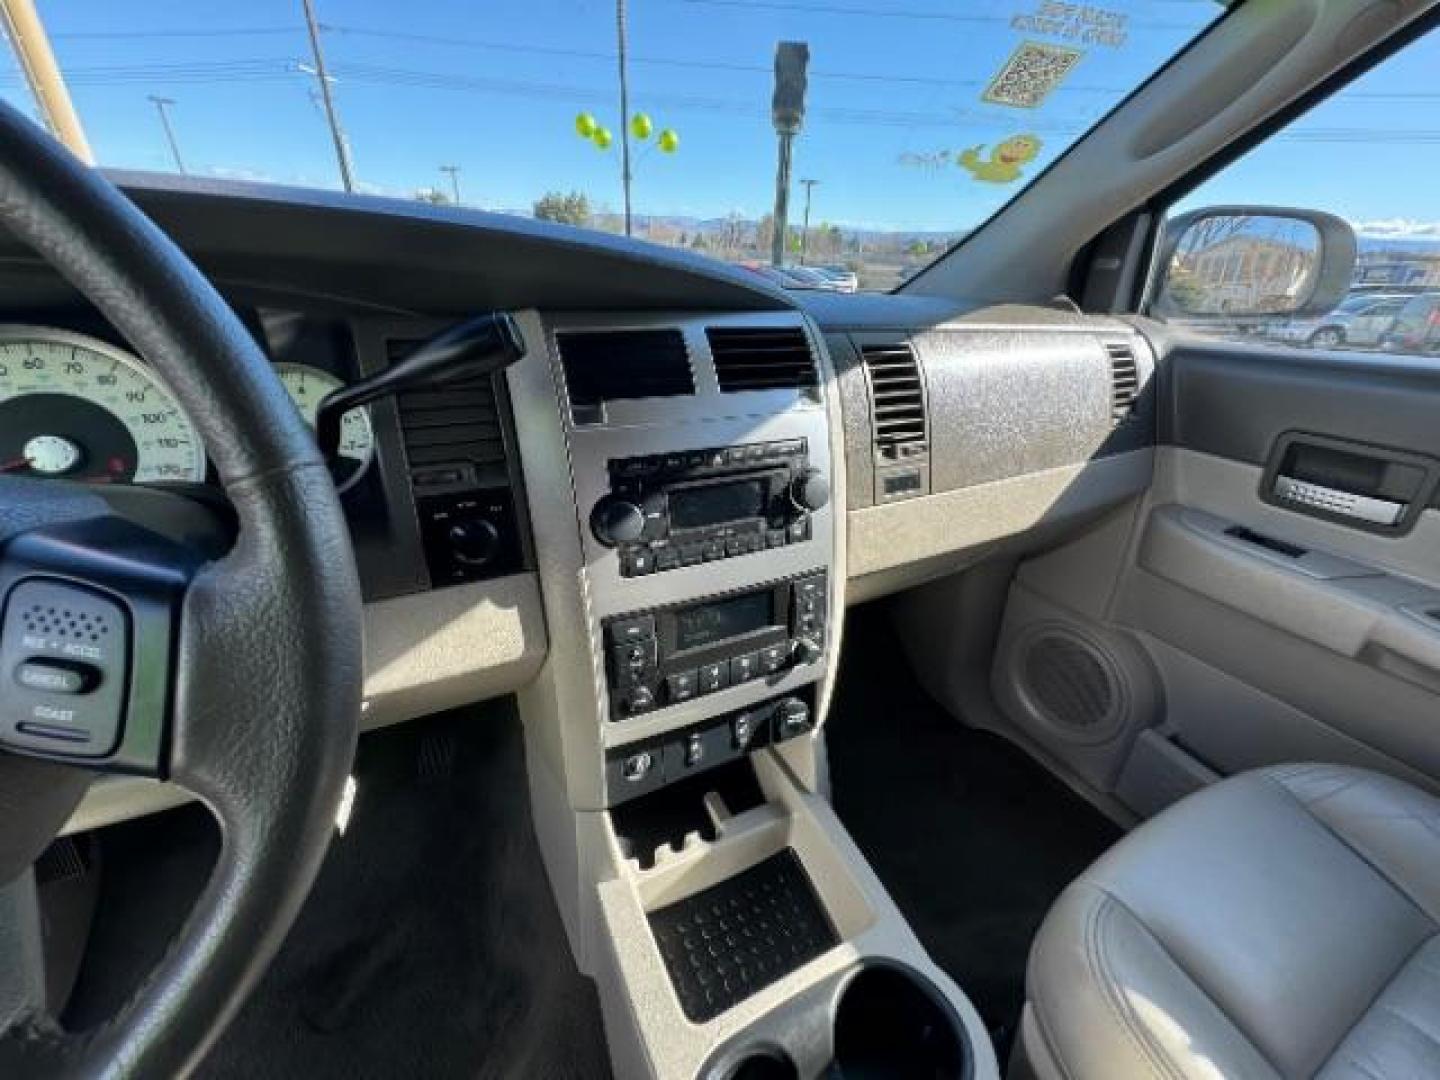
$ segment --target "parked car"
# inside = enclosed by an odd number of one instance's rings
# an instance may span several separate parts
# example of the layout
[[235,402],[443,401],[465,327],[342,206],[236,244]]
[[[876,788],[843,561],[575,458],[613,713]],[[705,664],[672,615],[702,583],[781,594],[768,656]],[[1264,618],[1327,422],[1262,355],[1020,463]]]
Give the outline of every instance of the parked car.
[[858,291],[859,285],[858,275],[854,271],[842,266],[816,266],[810,268],[832,281],[839,292],[852,293]]
[[1406,353],[1432,353],[1440,351],[1440,294],[1433,293],[1411,298],[1406,302],[1388,330],[1381,338],[1380,347],[1387,351]]
[[1271,324],[1265,328],[1266,336],[1286,342],[1320,348],[1375,346],[1390,328],[1411,297],[1403,295],[1368,293],[1349,297],[1331,312],[1311,318],[1291,319]]

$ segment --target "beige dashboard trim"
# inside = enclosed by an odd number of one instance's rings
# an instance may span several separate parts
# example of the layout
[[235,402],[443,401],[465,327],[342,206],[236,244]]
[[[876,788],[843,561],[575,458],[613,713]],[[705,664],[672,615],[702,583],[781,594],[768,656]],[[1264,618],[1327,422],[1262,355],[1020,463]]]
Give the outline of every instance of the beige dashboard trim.
[[853,579],[901,567],[914,562],[1006,539],[1029,529],[1095,511],[1144,491],[1151,481],[1155,452],[1145,449],[890,504],[849,511],[848,518],[848,576]]
[[[548,646],[538,581],[532,572],[368,603],[365,610],[366,676],[361,728],[368,730],[512,692],[534,679],[544,660]],[[174,785],[136,778],[108,777],[96,782],[63,831],[75,833],[166,809],[187,802],[191,796]]]

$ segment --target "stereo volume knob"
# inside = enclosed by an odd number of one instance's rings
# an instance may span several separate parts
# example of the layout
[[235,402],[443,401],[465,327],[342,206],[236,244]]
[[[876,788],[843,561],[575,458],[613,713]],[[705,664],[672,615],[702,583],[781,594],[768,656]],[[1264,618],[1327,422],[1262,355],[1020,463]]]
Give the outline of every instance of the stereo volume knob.
[[457,561],[474,566],[483,565],[495,556],[500,544],[500,534],[492,522],[482,517],[453,523],[447,534],[453,556]]
[[642,538],[645,522],[644,513],[638,505],[625,500],[607,497],[598,502],[592,511],[591,520],[592,531],[599,542],[610,547],[637,541]]
[[830,496],[830,485],[819,470],[811,468],[802,471],[791,481],[789,494],[790,500],[798,510],[814,512],[819,510],[828,504]]

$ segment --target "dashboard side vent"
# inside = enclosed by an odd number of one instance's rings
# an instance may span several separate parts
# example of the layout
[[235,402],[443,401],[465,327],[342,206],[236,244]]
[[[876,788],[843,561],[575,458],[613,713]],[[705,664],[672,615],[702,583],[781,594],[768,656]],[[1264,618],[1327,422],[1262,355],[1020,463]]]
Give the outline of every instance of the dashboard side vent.
[[[468,465],[473,468],[477,486],[508,484],[505,441],[495,388],[490,376],[446,384],[443,389],[401,392],[396,399],[408,467],[412,473],[441,465]],[[394,363],[412,351],[418,342],[390,341],[387,350],[390,361]]]
[[892,345],[872,345],[861,348],[862,359],[867,370],[874,428],[874,442],[880,457],[887,460],[908,458],[925,453],[928,435],[923,383],[915,351],[909,343]]
[[811,388],[818,385],[815,361],[806,334],[799,328],[712,328],[706,331],[721,392],[725,393],[758,390]]
[[689,356],[682,333],[678,330],[569,332],[557,334],[557,345],[563,367],[572,414],[577,423],[596,423],[603,420],[603,404],[608,401],[693,395],[695,388]]
[[1140,392],[1140,379],[1138,366],[1134,350],[1130,345],[1122,343],[1107,343],[1105,347],[1108,354],[1112,376],[1112,422],[1117,425],[1123,424],[1133,416]]

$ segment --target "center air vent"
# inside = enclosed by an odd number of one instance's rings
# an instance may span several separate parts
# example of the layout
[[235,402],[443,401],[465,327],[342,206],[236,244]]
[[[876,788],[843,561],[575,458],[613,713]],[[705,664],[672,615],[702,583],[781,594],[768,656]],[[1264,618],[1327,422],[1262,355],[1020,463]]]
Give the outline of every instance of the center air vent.
[[1122,343],[1107,343],[1106,347],[1112,371],[1112,420],[1117,426],[1132,418],[1140,391],[1140,377],[1135,353],[1130,345]]
[[874,441],[878,454],[887,461],[908,458],[925,453],[927,440],[927,423],[922,379],[913,347],[907,343],[892,345],[875,345],[862,347],[862,357],[868,373],[874,428]]
[[558,334],[557,338],[572,414],[576,423],[595,423],[603,421],[603,404],[608,401],[693,395],[694,383],[687,348],[680,330],[581,332]]
[[[402,392],[397,402],[408,466],[412,473],[441,465],[472,466],[477,487],[508,483],[504,439],[494,386],[490,376],[447,384],[444,389]],[[386,351],[392,363],[408,354],[417,342],[391,341]]]
[[752,328],[707,328],[707,334],[721,391],[728,392],[815,387],[818,383],[814,359],[805,333],[797,327],[776,329]]

